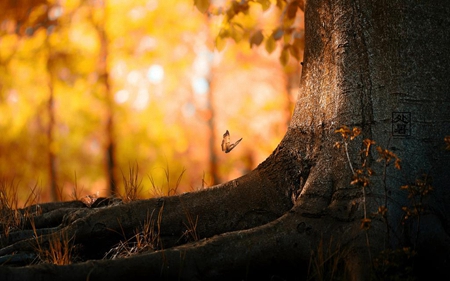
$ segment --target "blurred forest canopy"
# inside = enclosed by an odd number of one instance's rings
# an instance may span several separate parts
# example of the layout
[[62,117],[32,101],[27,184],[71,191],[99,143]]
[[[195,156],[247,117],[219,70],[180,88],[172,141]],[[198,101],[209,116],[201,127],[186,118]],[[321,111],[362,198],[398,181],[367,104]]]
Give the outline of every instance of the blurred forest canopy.
[[[119,0],[8,0],[0,2],[0,152],[0,192],[17,192],[23,202],[33,189],[39,194],[39,201],[62,200],[93,194],[104,196],[110,193],[110,180],[114,179],[118,194],[124,192],[125,182],[135,175],[142,188],[140,197],[164,194],[194,190],[239,176],[254,168],[270,154],[285,133],[297,92],[303,41],[302,4],[298,1],[249,1],[135,0],[131,1]],[[227,155],[220,151],[221,138],[226,129],[230,131],[232,140],[243,138],[239,146]]]

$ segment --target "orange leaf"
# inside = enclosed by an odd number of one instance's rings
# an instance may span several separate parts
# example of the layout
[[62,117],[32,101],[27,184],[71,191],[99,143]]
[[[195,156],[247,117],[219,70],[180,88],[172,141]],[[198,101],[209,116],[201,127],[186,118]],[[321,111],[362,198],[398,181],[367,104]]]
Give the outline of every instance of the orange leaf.
[[208,0],[194,0],[194,4],[201,13],[206,13],[209,8],[210,5],[210,1]]
[[261,4],[263,11],[265,11],[270,8],[271,4],[271,1],[269,0],[259,0],[257,1],[260,5]]
[[261,30],[258,31],[252,35],[249,41],[250,43],[250,47],[252,47],[254,45],[259,46],[262,42],[264,39],[264,37]]
[[221,37],[222,36],[217,36],[215,40],[215,46],[218,51],[222,51],[226,45],[226,39]]
[[265,47],[266,51],[270,54],[275,50],[276,46],[275,39],[274,40],[273,36],[270,36],[266,41]]
[[285,48],[284,47],[280,55],[280,58],[279,58],[282,65],[285,66],[287,63],[289,59],[289,53],[287,49]]

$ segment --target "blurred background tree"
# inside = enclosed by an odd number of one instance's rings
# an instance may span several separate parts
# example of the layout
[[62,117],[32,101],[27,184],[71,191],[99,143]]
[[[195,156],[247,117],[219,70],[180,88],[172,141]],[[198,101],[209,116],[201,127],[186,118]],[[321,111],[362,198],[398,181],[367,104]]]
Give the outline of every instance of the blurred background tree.
[[[40,201],[65,200],[90,194],[104,196],[123,192],[124,182],[131,170],[137,174],[142,188],[139,196],[148,197],[155,193],[154,185],[158,187],[158,192],[167,194],[176,187],[178,179],[182,176],[177,192],[195,190],[237,177],[254,168],[270,154],[285,133],[297,91],[303,40],[302,7],[298,1],[209,1],[105,0],[51,0],[45,1],[13,0],[0,3],[0,140],[0,177],[2,182],[16,182],[21,198],[26,198],[33,186],[40,186]],[[243,142],[228,155],[220,151],[221,138],[226,129],[230,131],[232,140],[243,137]],[[201,14],[196,7],[207,12]]]

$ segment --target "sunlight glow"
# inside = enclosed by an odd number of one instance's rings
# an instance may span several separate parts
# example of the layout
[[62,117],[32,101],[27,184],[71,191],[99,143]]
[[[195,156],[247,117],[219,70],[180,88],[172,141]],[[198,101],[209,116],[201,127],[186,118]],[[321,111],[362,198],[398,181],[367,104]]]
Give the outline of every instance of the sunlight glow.
[[130,18],[134,20],[138,20],[144,18],[146,14],[146,11],[141,7],[137,7],[130,10],[128,14]]
[[184,104],[182,108],[182,113],[184,117],[190,117],[194,116],[195,112],[196,112],[196,108],[195,107],[192,103],[188,102]]
[[138,92],[135,100],[133,103],[133,107],[138,110],[142,110],[146,108],[149,102],[150,98],[150,96],[148,90],[145,88],[141,88]]
[[55,20],[62,16],[63,12],[63,8],[60,6],[54,6],[49,10],[48,15],[49,20]]
[[139,81],[142,77],[140,72],[136,70],[132,70],[127,76],[127,82],[131,84],[132,85],[137,85]]
[[116,103],[121,104],[125,103],[129,98],[130,95],[128,91],[126,90],[121,90],[117,92],[116,91],[115,98]]
[[204,95],[208,93],[209,89],[209,84],[206,78],[202,77],[194,77],[192,81],[192,87],[196,95]]
[[146,9],[149,11],[154,11],[158,6],[158,1],[156,0],[150,0],[148,1],[147,1],[146,5]]
[[193,66],[194,70],[197,75],[205,76],[209,75],[210,71],[211,68],[210,63],[212,56],[210,52],[204,51],[203,50],[196,58],[193,64]]
[[157,40],[154,38],[150,36],[144,36],[140,41],[138,47],[137,46],[137,51],[140,53],[147,51],[150,51],[155,49],[157,45]]
[[8,94],[7,99],[8,102],[13,104],[17,103],[19,99],[18,100],[18,95],[16,90],[15,89],[11,89]]
[[147,77],[150,82],[154,84],[158,84],[161,83],[164,78],[165,72],[164,74],[164,69],[161,65],[157,64],[153,64],[149,69],[147,73]]
[[[79,185],[86,184],[86,195],[109,186],[102,160],[108,152],[104,144],[117,141],[115,167],[120,181],[120,169],[127,169],[128,159],[139,163],[139,176],[148,181],[147,174],[154,166],[173,164],[189,168],[183,179],[183,193],[191,186],[205,185],[202,174],[208,174],[211,155],[216,155],[221,164],[216,176],[222,180],[230,180],[243,168],[248,171],[272,152],[288,122],[287,104],[292,108],[298,91],[297,86],[288,81],[277,57],[279,52],[269,55],[262,46],[250,48],[243,31],[236,29],[236,36],[243,36],[241,43],[227,43],[227,47],[220,51],[214,47],[225,15],[207,17],[201,14],[191,1],[125,0],[50,0],[47,5],[39,5],[33,16],[26,5],[37,4],[41,0],[14,1],[0,0],[5,3],[27,2],[0,22],[0,57],[7,58],[2,60],[0,95],[0,128],[4,129],[0,144],[5,149],[0,152],[0,166],[5,176],[26,183],[23,187],[28,190],[28,184],[41,178],[44,186],[49,186],[47,151],[59,152],[55,155],[59,184],[66,187],[74,183],[67,176],[77,172]],[[232,133],[232,139],[244,137],[243,143],[230,155],[219,152],[221,139],[217,139],[213,150],[208,148],[212,136],[221,136],[228,128]],[[278,27],[280,15],[273,13],[263,20],[271,20],[274,25],[267,27],[253,14],[250,20],[239,19],[239,25],[253,22],[266,33]],[[230,0],[210,0],[211,8],[225,7]],[[47,106],[52,89],[54,93],[54,107]],[[110,116],[114,117],[114,127],[105,126]],[[288,101],[285,93],[292,84],[293,89]],[[49,127],[55,132],[50,141],[47,133]],[[160,178],[164,184],[166,178],[163,172]],[[23,17],[30,19],[19,25]],[[49,119],[50,113],[54,115],[54,121]],[[258,1],[266,4],[273,1]],[[175,181],[177,175],[171,171]],[[37,161],[27,161],[31,157]],[[144,186],[152,188],[148,182]]]
[[117,62],[113,68],[112,67],[111,74],[116,78],[121,78],[125,75],[127,67],[125,61],[121,60]]

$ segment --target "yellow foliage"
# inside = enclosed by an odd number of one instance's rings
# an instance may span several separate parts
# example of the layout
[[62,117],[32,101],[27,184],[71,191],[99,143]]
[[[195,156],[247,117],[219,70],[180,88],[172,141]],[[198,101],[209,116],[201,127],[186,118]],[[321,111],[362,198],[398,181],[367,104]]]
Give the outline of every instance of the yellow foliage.
[[[8,19],[0,36],[1,89],[0,96],[0,128],[3,134],[0,143],[6,149],[0,160],[1,176],[15,178],[25,183],[41,180],[44,191],[48,185],[48,153],[56,154],[58,183],[66,192],[73,184],[74,171],[78,175],[86,194],[106,191],[104,159],[109,133],[114,137],[116,152],[117,170],[126,169],[130,162],[139,162],[139,177],[144,178],[143,186],[148,188],[150,183],[147,177],[155,167],[176,166],[170,176],[171,181],[176,181],[182,166],[187,168],[185,190],[202,184],[205,178],[209,180],[209,160],[214,152],[209,150],[209,141],[216,133],[207,125],[212,121],[216,131],[229,129],[244,137],[240,151],[230,155],[218,157],[219,177],[224,178],[242,174],[264,159],[278,143],[286,128],[286,115],[283,111],[286,103],[285,77],[277,59],[262,52],[251,50],[247,41],[242,44],[229,44],[228,48],[224,48],[229,37],[248,39],[254,33],[253,45],[263,45],[270,31],[278,26],[278,14],[270,10],[270,1],[262,0],[248,6],[236,5],[235,23],[219,25],[224,16],[215,18],[200,14],[192,5],[192,1],[160,1],[152,0],[88,2],[79,0],[49,1],[48,6],[41,6],[45,1],[29,0],[32,5],[29,21],[47,17],[53,5],[61,5],[62,14],[54,20],[30,29],[27,36],[23,36],[26,25],[15,35],[16,21]],[[207,90],[204,94],[195,93],[192,86],[192,78],[202,78],[214,95],[209,99]],[[151,65],[160,65],[165,77],[157,81],[150,79],[149,70]],[[53,92],[53,108],[54,124],[50,123],[49,94]],[[157,172],[154,178],[156,182],[163,182],[167,174]],[[270,51],[275,51],[276,42],[269,40]],[[108,117],[112,115],[112,130],[108,131]],[[221,54],[211,50],[214,40]],[[209,2],[197,3],[204,11]],[[225,34],[215,39],[220,27]],[[52,140],[48,135],[50,125],[53,129]],[[262,18],[259,14],[262,10],[268,10]],[[220,152],[220,140],[214,148]],[[107,52],[100,53],[102,43]],[[218,11],[216,7],[209,6],[210,11]],[[103,35],[107,42],[99,42]],[[257,25],[259,32],[251,31]],[[286,57],[293,55],[290,49]]]

